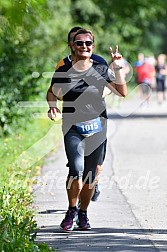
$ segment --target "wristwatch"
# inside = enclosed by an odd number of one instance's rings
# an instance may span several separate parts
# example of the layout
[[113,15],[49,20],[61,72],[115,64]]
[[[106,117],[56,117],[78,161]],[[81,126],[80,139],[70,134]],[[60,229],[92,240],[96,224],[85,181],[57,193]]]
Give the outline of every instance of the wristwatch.
[[119,67],[114,68],[115,71],[116,69],[116,71],[124,68],[121,66]]

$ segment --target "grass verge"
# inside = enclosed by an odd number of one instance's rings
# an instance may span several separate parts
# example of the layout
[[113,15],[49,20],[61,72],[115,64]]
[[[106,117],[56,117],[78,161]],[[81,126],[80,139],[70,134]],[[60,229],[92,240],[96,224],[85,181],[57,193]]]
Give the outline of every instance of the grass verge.
[[61,134],[61,124],[55,124],[47,119],[26,120],[25,118],[26,127],[15,131],[15,133],[9,136],[0,139],[1,166],[0,169],[0,251],[11,252],[19,251],[23,252],[36,251],[53,251],[48,245],[35,243],[37,223],[34,220],[35,211],[31,208],[31,204],[33,201],[33,197],[31,191],[32,184],[34,183],[34,177],[38,174],[42,164],[43,158],[58,147],[58,143],[60,142]]

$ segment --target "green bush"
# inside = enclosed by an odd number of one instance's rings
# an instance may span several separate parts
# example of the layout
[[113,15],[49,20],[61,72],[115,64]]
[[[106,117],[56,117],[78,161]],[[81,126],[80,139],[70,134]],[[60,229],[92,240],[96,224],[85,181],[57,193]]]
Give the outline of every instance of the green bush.
[[[34,242],[36,235],[35,231],[36,227],[36,223],[34,220],[34,211],[30,207],[32,201],[32,197],[30,193],[27,188],[21,187],[17,184],[10,185],[6,185],[3,189],[0,190],[0,246],[0,251],[9,252],[26,252],[51,251],[46,244],[40,244],[39,246]],[[45,248],[45,250],[42,249]]]
[[[26,130],[22,128],[20,129],[19,133],[8,136],[9,137],[0,138],[0,154],[1,158],[0,177],[0,248],[0,252],[20,252],[33,252],[38,251],[43,252],[52,251],[47,244],[37,244],[35,241],[37,224],[34,220],[35,211],[30,207],[33,200],[33,196],[31,193],[31,186],[35,181],[35,177],[39,171],[42,163],[42,159],[37,161],[33,166],[23,169],[18,166],[15,162],[20,154],[24,152],[41,138],[46,135],[53,123],[51,120],[39,119],[27,123]],[[55,136],[58,143],[58,136],[56,131]]]
[[[30,99],[34,95],[38,94],[37,87],[38,82],[32,76],[32,66],[33,62],[32,62],[30,53],[28,53],[28,41],[20,41],[13,38],[6,38],[1,45],[3,49],[0,60],[0,73],[1,77],[0,88],[0,108],[1,106],[0,123],[1,133],[11,133],[12,129],[18,127],[19,125],[21,126],[20,120],[24,115],[25,111],[21,108],[18,107],[18,102],[22,101],[26,101]],[[10,126],[13,125],[13,127]]]
[[1,209],[0,214],[1,218],[0,222],[1,236],[0,234],[1,246],[0,244],[1,251],[26,251],[25,248],[27,248],[27,251],[32,251],[28,248],[32,247],[31,242],[34,236],[30,237],[30,233],[36,228],[35,223],[33,219],[32,211],[26,206],[30,204],[30,198],[24,188],[17,188],[17,190],[6,185],[1,192],[0,205]]

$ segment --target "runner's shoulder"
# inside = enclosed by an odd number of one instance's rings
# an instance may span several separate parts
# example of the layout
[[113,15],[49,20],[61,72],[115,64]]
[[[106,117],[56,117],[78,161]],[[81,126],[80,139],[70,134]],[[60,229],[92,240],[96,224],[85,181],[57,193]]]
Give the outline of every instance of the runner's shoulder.
[[55,68],[55,71],[59,69],[61,67],[66,66],[70,66],[71,65],[71,61],[70,56],[69,54],[68,56],[60,60],[57,64]]
[[108,65],[105,59],[102,57],[98,55],[94,54],[92,54],[91,57],[92,60],[96,62],[98,62],[102,64]]

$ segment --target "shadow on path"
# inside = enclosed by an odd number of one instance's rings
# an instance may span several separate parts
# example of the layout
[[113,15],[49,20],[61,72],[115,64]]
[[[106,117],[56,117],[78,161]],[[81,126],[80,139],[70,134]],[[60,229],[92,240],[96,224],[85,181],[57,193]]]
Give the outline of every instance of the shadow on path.
[[[151,252],[155,252],[159,251],[159,249],[155,248],[153,243],[156,243],[161,251],[166,251],[167,245],[167,241],[162,240],[158,238],[152,242],[148,239],[147,235],[151,235],[154,234],[158,235],[167,234],[167,229],[145,229],[141,230],[141,229],[108,228],[94,228],[88,231],[81,231],[76,229],[72,232],[65,232],[60,230],[58,226],[50,226],[38,230],[38,240],[44,242],[48,243],[52,247],[58,250],[60,246],[62,248],[57,251],[89,251],[93,252],[97,251],[101,252],[106,251],[119,251],[117,252],[126,251],[133,251],[138,252],[136,251],[146,252],[144,251]],[[42,238],[44,235],[45,239]]]

